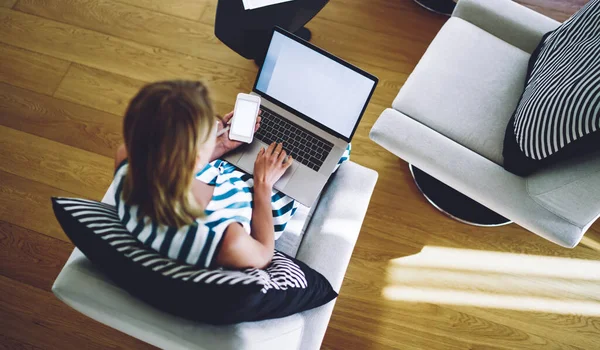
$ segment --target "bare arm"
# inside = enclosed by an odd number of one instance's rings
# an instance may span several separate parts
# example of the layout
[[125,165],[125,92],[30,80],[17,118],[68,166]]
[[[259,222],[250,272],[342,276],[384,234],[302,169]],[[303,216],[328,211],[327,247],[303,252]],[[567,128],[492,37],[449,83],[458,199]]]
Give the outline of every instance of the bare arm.
[[252,216],[251,236],[248,235],[239,223],[235,223],[231,224],[227,227],[221,248],[217,256],[217,265],[232,268],[265,268],[270,262],[272,258],[274,249],[274,230],[272,213],[271,208],[271,188],[263,184],[254,187],[254,202]]
[[217,257],[217,263],[221,266],[233,268],[246,268],[250,267],[263,268],[269,265],[273,256],[274,246],[274,229],[271,202],[271,194],[274,183],[282,176],[292,163],[292,158],[288,158],[282,148],[282,144],[276,145],[272,143],[267,150],[261,149],[256,159],[254,170],[254,190],[251,235],[246,234],[240,224],[230,224],[226,230],[224,239]]
[[254,191],[251,234],[253,238],[259,242],[270,252],[269,261],[270,263],[274,247],[274,228],[271,201],[271,197],[272,187],[263,183],[259,183],[254,185]]
[[258,241],[246,233],[242,226],[238,223],[234,223],[227,226],[221,247],[215,260],[219,266],[236,269],[251,268],[257,268],[262,269],[268,266],[272,258],[273,253],[273,249],[269,249],[263,245]]

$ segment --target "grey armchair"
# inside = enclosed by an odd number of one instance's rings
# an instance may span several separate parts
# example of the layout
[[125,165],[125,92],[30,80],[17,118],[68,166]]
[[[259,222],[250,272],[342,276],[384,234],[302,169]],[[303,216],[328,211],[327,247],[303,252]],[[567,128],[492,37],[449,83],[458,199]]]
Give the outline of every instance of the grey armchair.
[[505,128],[519,100],[523,90],[529,57],[545,33],[556,28],[560,23],[508,0],[460,0],[452,16],[439,32],[395,99],[391,108],[384,111],[371,130],[370,137],[386,149],[470,198],[538,235],[565,247],[575,247],[586,231],[600,215],[600,152],[571,160],[537,172],[527,177],[521,177],[504,170],[502,153]]

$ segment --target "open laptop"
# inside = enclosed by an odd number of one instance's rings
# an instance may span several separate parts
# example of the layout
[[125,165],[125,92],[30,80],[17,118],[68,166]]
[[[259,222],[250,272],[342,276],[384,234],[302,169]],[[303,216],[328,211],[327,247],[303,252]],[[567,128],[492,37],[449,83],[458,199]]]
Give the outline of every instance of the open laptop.
[[227,156],[225,160],[251,174],[252,174],[256,157],[261,147],[266,147],[273,142],[282,142],[284,150],[293,157],[294,162],[274,187],[306,206],[311,206],[317,198],[354,134],[362,116],[378,82],[377,78],[280,28],[275,26],[264,62],[258,73],[252,93],[261,96],[261,126],[254,136],[253,143],[241,147]]

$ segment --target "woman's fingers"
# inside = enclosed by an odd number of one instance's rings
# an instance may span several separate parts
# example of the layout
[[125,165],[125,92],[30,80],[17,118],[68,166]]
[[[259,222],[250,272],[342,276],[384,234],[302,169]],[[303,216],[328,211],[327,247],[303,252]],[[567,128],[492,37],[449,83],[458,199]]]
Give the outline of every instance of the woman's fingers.
[[275,151],[276,143],[274,142],[270,144],[266,152],[267,152],[268,157],[269,156],[273,153],[274,149]]
[[292,164],[293,163],[293,159],[291,155],[289,156],[288,156],[283,164],[284,168],[285,169],[289,168]]
[[261,117],[259,116],[256,121],[255,128],[254,132],[255,130],[255,132],[259,129],[261,120]]
[[277,158],[282,151],[283,149],[283,147],[282,143],[278,143],[274,151],[274,154]]
[[234,112],[232,111],[223,116],[222,120],[224,124],[229,124]]
[[281,150],[277,158],[277,162],[280,164],[284,163],[285,159],[287,156],[287,154],[285,150]]

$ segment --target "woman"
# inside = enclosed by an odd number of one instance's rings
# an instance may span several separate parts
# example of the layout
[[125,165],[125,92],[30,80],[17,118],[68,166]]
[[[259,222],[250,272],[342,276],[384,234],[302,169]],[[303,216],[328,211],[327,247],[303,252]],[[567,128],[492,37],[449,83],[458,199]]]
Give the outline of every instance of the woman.
[[[273,191],[273,185],[293,162],[282,148],[282,144],[274,144],[260,150],[255,162],[253,178],[240,172],[225,162],[216,160],[242,143],[229,140],[228,135],[216,136],[218,130],[226,126],[234,113],[229,113],[221,121],[215,116],[206,87],[201,82],[183,81],[164,81],[145,86],[131,101],[124,119],[124,145],[119,148],[115,161],[116,172],[114,181],[117,188],[115,199],[122,222],[137,239],[168,257],[203,267],[250,268],[265,268],[273,257],[275,232],[272,202],[275,197],[282,202],[279,207],[286,207],[286,215],[280,218],[279,227],[283,227],[295,211],[295,201]],[[256,129],[261,125],[258,117]]]

